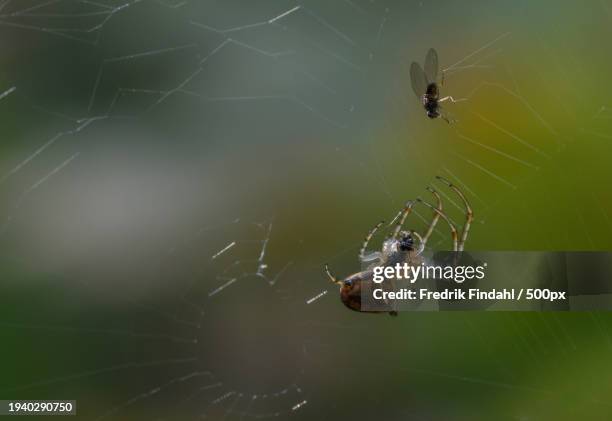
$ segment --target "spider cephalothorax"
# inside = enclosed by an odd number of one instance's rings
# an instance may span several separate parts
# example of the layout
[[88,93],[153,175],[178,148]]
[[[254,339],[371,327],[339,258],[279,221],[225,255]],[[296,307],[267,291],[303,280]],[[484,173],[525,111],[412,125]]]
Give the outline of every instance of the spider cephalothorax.
[[[473,219],[473,212],[464,194],[454,185],[447,180],[439,176],[435,177],[445,184],[459,196],[465,207],[466,219],[460,235],[452,222],[443,211],[441,197],[432,187],[426,189],[436,197],[437,205],[435,207],[429,203],[419,199],[407,202],[396,218],[397,222],[393,231],[383,243],[380,251],[366,253],[368,243],[385,221],[379,223],[367,234],[359,253],[359,261],[367,268],[343,279],[336,278],[330,271],[326,263],[325,270],[330,280],[340,286],[340,293],[341,301],[349,308],[356,311],[361,311],[361,296],[364,291],[373,289],[373,276],[375,267],[384,266],[393,266],[406,263],[411,266],[418,266],[425,263],[422,253],[440,217],[445,220],[450,229],[454,252],[462,251]],[[415,203],[421,203],[433,211],[433,216],[426,232],[422,235],[413,230],[402,230],[405,220],[412,210]],[[397,313],[391,309],[389,313],[394,315]],[[415,245],[415,239],[419,241]]]
[[399,242],[398,246],[401,251],[413,251],[414,249],[414,240],[410,232],[403,231],[401,232],[400,233]]

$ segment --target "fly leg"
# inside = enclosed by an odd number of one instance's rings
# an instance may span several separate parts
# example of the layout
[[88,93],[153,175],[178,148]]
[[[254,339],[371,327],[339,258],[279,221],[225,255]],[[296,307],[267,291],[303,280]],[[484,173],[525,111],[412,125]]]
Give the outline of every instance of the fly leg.
[[453,123],[456,121],[454,120],[449,119],[449,117],[443,114],[440,114],[441,118],[449,124]]
[[463,98],[455,99],[451,96],[447,96],[437,100],[439,101],[437,102],[443,102],[449,100],[453,103],[457,103],[460,102],[468,100],[466,99],[468,98]]
[[441,118],[449,124],[456,123],[457,121],[459,121],[452,117],[452,115],[440,106],[438,110],[439,113]]

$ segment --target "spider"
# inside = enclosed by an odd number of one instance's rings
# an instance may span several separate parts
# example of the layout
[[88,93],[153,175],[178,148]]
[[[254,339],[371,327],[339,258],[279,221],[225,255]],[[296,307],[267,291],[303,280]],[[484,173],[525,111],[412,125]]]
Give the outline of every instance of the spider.
[[[436,200],[436,207],[418,197],[415,201],[408,201],[396,217],[397,223],[392,232],[383,243],[381,251],[366,252],[368,244],[374,235],[384,223],[384,221],[379,222],[366,236],[358,255],[360,262],[367,268],[340,280],[332,274],[327,263],[325,266],[325,272],[331,281],[340,286],[340,298],[344,305],[353,311],[361,311],[361,290],[372,289],[374,266],[394,266],[398,263],[402,264],[406,263],[412,267],[426,263],[422,254],[439,219],[444,219],[450,229],[454,253],[463,251],[473,217],[473,211],[468,201],[459,188],[443,177],[436,176],[436,178],[457,194],[465,206],[465,222],[460,233],[443,210],[442,201],[438,192],[431,187],[426,187]],[[404,223],[416,203],[420,203],[429,208],[433,211],[433,217],[424,236],[413,230],[402,230]],[[395,316],[398,312],[391,310],[389,314]],[[380,311],[370,311],[374,313],[380,313]]]

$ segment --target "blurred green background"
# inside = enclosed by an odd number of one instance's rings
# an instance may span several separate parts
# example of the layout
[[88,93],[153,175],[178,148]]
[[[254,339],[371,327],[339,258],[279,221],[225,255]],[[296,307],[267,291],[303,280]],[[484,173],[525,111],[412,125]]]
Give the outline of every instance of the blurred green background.
[[[392,218],[406,200],[424,195],[438,173],[463,186],[477,214],[466,248],[474,250],[608,250],[612,248],[612,168],[611,57],[606,45],[611,36],[612,4],[608,0],[554,2],[353,0],[290,2],[281,0],[241,1],[7,1],[0,3],[0,134],[0,399],[77,399],[79,419],[258,419],[507,420],[611,419],[612,319],[608,313],[407,313],[394,318],[348,312],[321,270],[327,261],[340,276],[358,271],[357,251],[364,235],[378,220]],[[446,76],[442,93],[468,100],[445,107],[458,121],[429,120],[410,87],[408,72],[411,61],[422,62],[429,47],[436,47]],[[450,235],[439,225],[431,246],[449,248]],[[409,223],[421,231],[431,216],[420,208]],[[458,222],[462,213],[448,194],[447,211]]]

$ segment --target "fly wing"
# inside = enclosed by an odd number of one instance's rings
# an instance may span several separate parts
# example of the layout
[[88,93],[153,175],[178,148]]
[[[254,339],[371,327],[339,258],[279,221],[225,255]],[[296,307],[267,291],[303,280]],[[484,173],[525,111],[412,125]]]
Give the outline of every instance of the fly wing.
[[423,70],[419,64],[413,61],[410,68],[410,75],[412,87],[414,92],[419,99],[426,93],[428,82],[427,84],[427,79]]
[[437,79],[438,67],[438,57],[437,53],[435,49],[431,48],[428,52],[426,56],[425,63],[425,73],[428,83],[436,83]]

